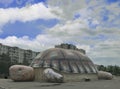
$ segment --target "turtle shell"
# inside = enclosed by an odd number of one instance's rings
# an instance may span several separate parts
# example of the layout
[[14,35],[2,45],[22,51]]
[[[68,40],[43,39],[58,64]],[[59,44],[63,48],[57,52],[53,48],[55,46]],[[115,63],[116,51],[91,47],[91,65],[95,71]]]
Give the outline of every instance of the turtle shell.
[[32,62],[31,65],[33,67],[37,67],[52,68],[61,72],[72,73],[97,73],[97,68],[96,70],[95,66],[91,60],[84,54],[79,51],[75,50],[71,50],[59,48],[53,48],[46,50],[38,54]]

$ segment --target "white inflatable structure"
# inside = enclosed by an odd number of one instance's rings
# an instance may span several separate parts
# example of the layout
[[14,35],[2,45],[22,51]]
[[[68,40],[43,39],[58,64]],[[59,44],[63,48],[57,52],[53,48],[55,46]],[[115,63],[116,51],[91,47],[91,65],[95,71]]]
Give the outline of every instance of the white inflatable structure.
[[10,78],[15,81],[30,81],[34,80],[34,69],[33,68],[29,66],[19,65],[14,65],[9,68]]
[[98,71],[98,79],[103,79],[110,80],[114,77],[113,76],[111,73],[103,71]]
[[52,69],[50,68],[48,68],[44,70],[44,75],[46,79],[46,81],[51,82],[63,82],[63,76],[61,74],[57,73]]

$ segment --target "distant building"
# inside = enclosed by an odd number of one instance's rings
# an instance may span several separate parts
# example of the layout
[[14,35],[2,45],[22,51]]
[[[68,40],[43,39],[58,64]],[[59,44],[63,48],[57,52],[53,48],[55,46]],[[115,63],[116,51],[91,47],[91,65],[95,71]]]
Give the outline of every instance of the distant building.
[[81,53],[86,54],[86,51],[83,49],[78,49],[75,45],[71,44],[63,44],[65,43],[59,45],[55,45],[55,48],[58,48],[69,49],[80,51]]
[[67,49],[71,49],[75,50],[76,48],[77,47],[71,44],[61,44],[59,45],[55,45],[55,48],[62,48]]
[[36,55],[40,52],[35,52],[31,50],[26,50],[16,47],[12,47],[4,45],[0,43],[0,55],[4,54],[8,54],[11,60],[11,62],[16,63],[22,63],[26,61],[29,63],[31,63],[32,60],[35,56],[36,58]]

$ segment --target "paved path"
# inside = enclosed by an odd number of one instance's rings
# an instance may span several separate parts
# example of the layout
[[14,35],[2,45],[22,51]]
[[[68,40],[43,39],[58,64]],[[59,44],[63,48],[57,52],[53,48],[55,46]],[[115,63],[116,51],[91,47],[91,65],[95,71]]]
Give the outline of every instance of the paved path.
[[59,84],[61,83],[48,83],[32,82],[13,82],[12,80],[8,79],[0,79],[0,89],[120,89],[120,78],[116,78],[112,80],[100,80],[96,81],[84,82],[79,82],[63,83]]

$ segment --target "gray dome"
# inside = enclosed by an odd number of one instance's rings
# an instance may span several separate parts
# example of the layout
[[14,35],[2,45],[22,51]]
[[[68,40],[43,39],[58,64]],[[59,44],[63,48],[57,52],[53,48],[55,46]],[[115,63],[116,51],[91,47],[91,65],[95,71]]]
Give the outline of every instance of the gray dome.
[[43,68],[49,67],[62,72],[71,73],[96,73],[97,71],[92,61],[84,54],[78,51],[65,49],[59,48],[52,48],[47,50],[46,50],[37,55],[31,64],[32,67],[45,67]]

